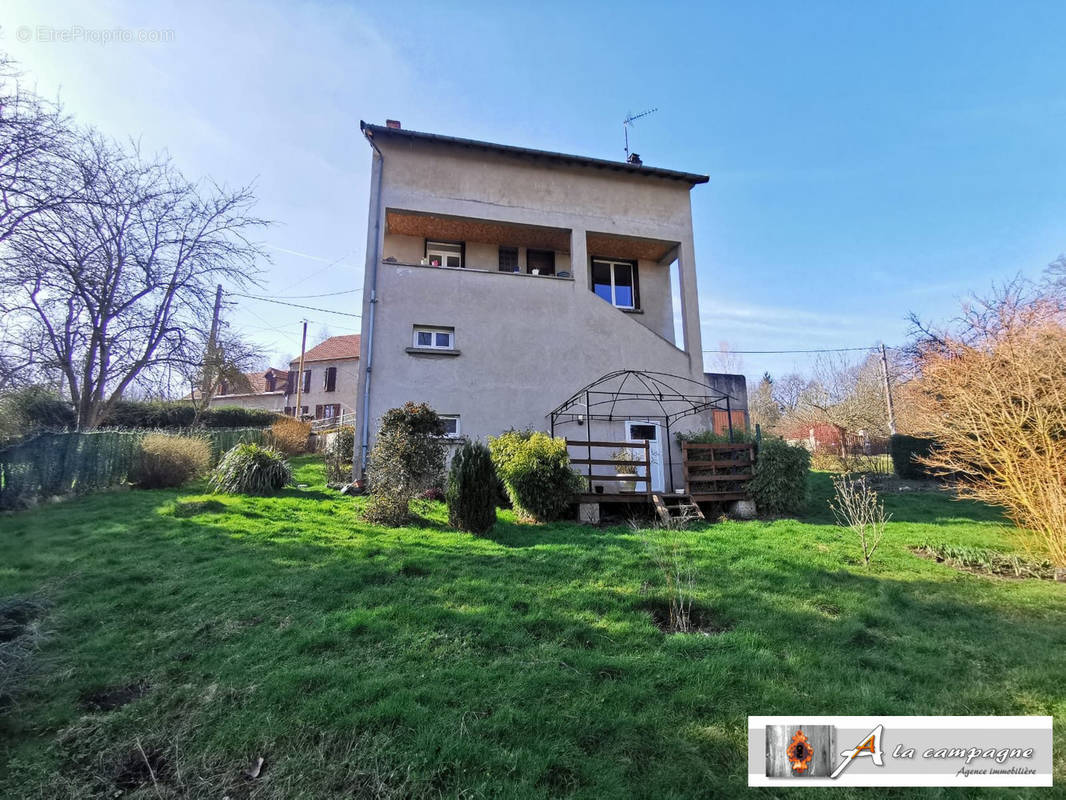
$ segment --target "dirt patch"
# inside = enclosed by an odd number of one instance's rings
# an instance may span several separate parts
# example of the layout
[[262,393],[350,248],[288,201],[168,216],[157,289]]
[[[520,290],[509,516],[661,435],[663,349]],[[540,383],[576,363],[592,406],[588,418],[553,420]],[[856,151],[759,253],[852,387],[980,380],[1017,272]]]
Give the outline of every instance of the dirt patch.
[[118,757],[112,771],[112,779],[116,787],[123,790],[131,790],[141,787],[168,783],[174,774],[168,755],[160,749],[135,745],[132,749],[126,750]]
[[732,623],[718,616],[711,610],[698,605],[693,605],[689,610],[688,630],[675,630],[670,623],[670,606],[668,601],[662,600],[651,600],[639,608],[649,614],[654,624],[663,632],[669,634],[684,634],[715,635],[728,631],[733,627]]
[[129,684],[109,687],[85,693],[79,698],[79,703],[85,710],[93,712],[108,712],[126,705],[138,699],[146,694],[150,688],[146,682],[138,682]]

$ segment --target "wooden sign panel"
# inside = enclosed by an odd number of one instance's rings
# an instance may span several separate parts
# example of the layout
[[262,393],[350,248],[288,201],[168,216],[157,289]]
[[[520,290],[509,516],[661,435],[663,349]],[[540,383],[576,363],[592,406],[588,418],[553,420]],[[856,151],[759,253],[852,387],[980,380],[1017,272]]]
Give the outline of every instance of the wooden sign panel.
[[771,777],[829,777],[839,756],[836,751],[835,730],[833,726],[821,725],[793,726],[766,726],[766,776]]

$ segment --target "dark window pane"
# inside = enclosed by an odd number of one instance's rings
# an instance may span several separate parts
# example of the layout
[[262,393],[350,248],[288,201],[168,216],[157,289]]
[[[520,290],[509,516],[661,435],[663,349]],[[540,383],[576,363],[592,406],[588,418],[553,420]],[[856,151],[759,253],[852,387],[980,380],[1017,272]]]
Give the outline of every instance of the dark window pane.
[[642,439],[655,440],[656,438],[657,427],[653,425],[639,425],[635,424],[630,426],[630,438],[636,440]]
[[518,249],[514,247],[499,247],[499,271],[510,272],[518,272]]
[[603,262],[593,261],[592,266],[592,271],[593,291],[601,298],[608,302],[613,302],[611,291],[611,266]]
[[417,342],[418,346],[423,346],[427,347],[432,346],[432,332],[426,331],[419,331],[417,334]]
[[439,331],[436,335],[436,347],[447,348],[450,346],[450,333],[441,333]]
[[534,269],[538,270],[540,275],[555,275],[555,255],[554,251],[535,250],[531,249],[527,251],[527,272],[532,273]]
[[615,288],[615,296],[614,305],[621,307],[632,307],[634,303],[632,266],[628,264],[614,264]]

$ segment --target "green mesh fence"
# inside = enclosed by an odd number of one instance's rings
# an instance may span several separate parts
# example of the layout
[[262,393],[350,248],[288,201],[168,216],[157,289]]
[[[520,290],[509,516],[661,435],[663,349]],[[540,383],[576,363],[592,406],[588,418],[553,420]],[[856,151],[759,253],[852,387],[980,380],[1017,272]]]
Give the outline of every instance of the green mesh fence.
[[[46,497],[94,491],[125,483],[136,458],[141,437],[152,431],[104,430],[87,432],[40,433],[0,450],[0,510],[20,508]],[[245,442],[263,443],[268,429],[252,428],[214,429],[181,432],[162,431],[166,433],[202,436],[211,442],[212,466],[234,445]]]

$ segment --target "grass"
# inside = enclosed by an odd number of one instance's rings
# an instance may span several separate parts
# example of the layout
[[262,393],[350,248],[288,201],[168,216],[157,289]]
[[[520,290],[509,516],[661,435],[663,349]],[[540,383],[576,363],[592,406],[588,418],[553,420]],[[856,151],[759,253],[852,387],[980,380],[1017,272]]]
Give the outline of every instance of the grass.
[[[859,566],[858,546],[831,523],[828,475],[813,475],[814,496],[803,520],[714,524],[689,534],[697,580],[697,607],[722,633],[666,636],[648,612],[666,598],[638,534],[627,527],[521,526],[505,511],[488,539],[450,531],[443,505],[434,503],[419,524],[401,530],[371,527],[357,517],[360,503],[325,490],[320,461],[297,460],[296,481],[310,485],[272,498],[213,496],[178,490],[103,493],[0,519],[0,596],[45,596],[38,668],[28,673],[14,706],[0,712],[0,797],[146,797],[733,797],[746,791],[746,716],[762,714],[1053,714],[1056,719],[1056,779],[1066,781],[1061,732],[1065,713],[1066,586],[974,575],[916,556],[908,547],[939,543],[1008,550],[1003,524],[995,510],[935,493],[892,494],[885,501],[894,518],[871,570]],[[752,792],[765,797],[808,797],[809,790]],[[931,790],[930,797],[972,796],[973,790]],[[869,797],[859,790],[834,789],[832,797]],[[259,777],[244,774],[262,756]]]

